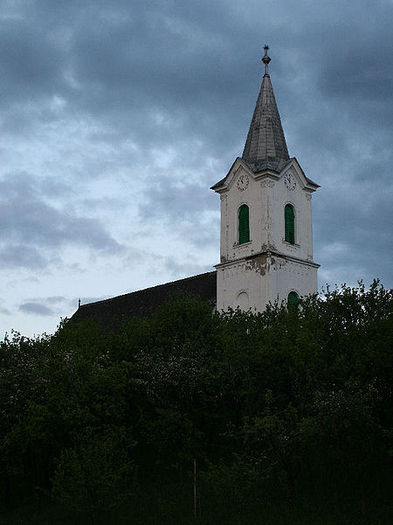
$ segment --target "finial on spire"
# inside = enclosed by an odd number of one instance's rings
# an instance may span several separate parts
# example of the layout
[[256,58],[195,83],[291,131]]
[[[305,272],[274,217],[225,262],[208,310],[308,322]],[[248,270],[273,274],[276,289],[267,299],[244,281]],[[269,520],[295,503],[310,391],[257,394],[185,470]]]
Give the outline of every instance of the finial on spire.
[[264,46],[265,54],[262,59],[263,64],[264,62],[265,68],[265,75],[269,76],[268,75],[268,65],[271,60],[271,59],[268,55],[269,46],[267,45]]

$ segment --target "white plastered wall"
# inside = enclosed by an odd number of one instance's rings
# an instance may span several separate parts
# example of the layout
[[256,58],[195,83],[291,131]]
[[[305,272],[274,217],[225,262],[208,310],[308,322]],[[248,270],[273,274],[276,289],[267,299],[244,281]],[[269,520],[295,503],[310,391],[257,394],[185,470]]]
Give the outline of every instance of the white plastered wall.
[[[240,162],[235,162],[227,178],[226,187],[221,191],[221,224],[220,263],[217,267],[217,310],[225,310],[229,307],[247,309],[247,305],[257,311],[264,311],[268,302],[286,301],[289,292],[294,291],[302,297],[317,291],[317,266],[313,261],[311,196],[311,191],[297,163],[293,160],[279,176],[273,174],[255,175]],[[243,203],[249,205],[250,242],[238,245],[238,210]],[[285,241],[285,227],[284,210],[287,203],[293,204],[295,212],[295,245]],[[237,182],[241,174],[249,180],[246,189],[239,190]],[[292,181],[289,189],[284,182],[285,176],[290,173]]]

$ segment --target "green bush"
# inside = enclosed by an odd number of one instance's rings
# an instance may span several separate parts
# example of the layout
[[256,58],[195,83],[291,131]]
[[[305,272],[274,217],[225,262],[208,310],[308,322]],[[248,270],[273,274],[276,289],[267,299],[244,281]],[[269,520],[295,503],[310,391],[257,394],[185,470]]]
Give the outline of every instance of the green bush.
[[118,507],[130,498],[135,489],[133,485],[135,470],[134,462],[131,458],[131,453],[135,443],[131,441],[124,429],[112,429],[98,436],[92,431],[87,431],[74,447],[63,450],[55,464],[54,474],[52,480],[52,497],[69,509],[90,514],[108,510]]
[[107,520],[119,523],[153,523],[188,523],[193,515],[193,460],[197,458],[200,519],[206,523],[278,523],[393,523],[391,504],[393,493],[393,293],[375,281],[368,290],[362,285],[329,290],[323,296],[305,298],[296,309],[270,305],[263,314],[235,311],[223,314],[213,313],[210,306],[196,298],[185,298],[162,305],[150,319],[130,318],[117,333],[107,333],[95,322],[64,323],[55,335],[29,339],[15,333],[0,343],[0,505],[3,510],[21,509],[34,501],[39,514],[42,494],[48,494],[64,509],[96,516],[110,513]]

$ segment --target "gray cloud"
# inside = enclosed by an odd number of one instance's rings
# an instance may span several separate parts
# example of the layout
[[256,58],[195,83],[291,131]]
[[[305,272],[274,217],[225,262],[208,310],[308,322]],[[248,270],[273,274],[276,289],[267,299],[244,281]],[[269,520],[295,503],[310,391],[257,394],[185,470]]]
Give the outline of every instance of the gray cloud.
[[9,309],[2,307],[0,307],[0,313],[4,315],[11,315],[11,311]]
[[30,314],[42,316],[51,316],[54,314],[53,310],[46,306],[45,305],[33,302],[27,302],[25,303],[24,303],[19,306],[19,310],[25,313]]
[[[39,297],[28,297],[23,303],[18,306],[19,311],[32,315],[48,316],[61,316],[68,315],[77,309],[78,299],[64,296],[43,296]],[[100,298],[81,298],[81,303],[92,302]]]
[[189,260],[181,264],[172,257],[166,257],[163,261],[164,266],[170,273],[174,277],[191,275],[195,275],[207,272],[213,269],[211,265],[202,265],[195,262],[196,261]]
[[52,296],[45,298],[45,300],[48,304],[58,305],[57,304],[67,303],[67,305],[69,301],[70,300],[63,296]]
[[64,81],[59,64],[64,63],[64,56],[59,46],[55,46],[49,37],[50,33],[41,31],[39,27],[31,23],[27,18],[20,18],[3,20],[0,33],[0,60],[2,72],[1,79],[2,94],[6,102],[11,102],[23,99],[24,103],[33,101],[57,92],[64,89]]
[[95,250],[105,251],[115,253],[120,251],[121,247],[102,226],[98,220],[74,215],[64,209],[59,209],[45,202],[43,198],[45,194],[42,190],[40,180],[36,186],[34,177],[24,173],[8,173],[0,182],[0,230],[1,234],[0,263],[4,266],[23,266],[31,268],[41,268],[47,266],[49,258],[46,250],[60,247],[68,244],[79,245]]
[[[356,7],[338,2],[314,6],[298,3],[294,12],[281,4],[271,5],[261,21],[260,4],[251,2],[246,9],[239,10],[235,2],[202,2],[186,8],[177,2],[133,2],[132,9],[129,3],[118,0],[106,5],[102,2],[69,3],[54,10],[50,3],[41,2],[33,7],[25,3],[17,36],[23,42],[33,40],[28,57],[20,50],[18,57],[22,71],[27,61],[43,74],[36,89],[47,97],[42,104],[49,108],[53,93],[61,97],[67,102],[61,118],[88,114],[105,126],[96,136],[104,135],[107,140],[118,141],[128,136],[148,152],[150,148],[170,143],[181,148],[181,137],[202,140],[205,154],[228,155],[228,164],[244,139],[257,91],[256,69],[261,37],[272,42],[275,84],[280,96],[280,107],[283,114],[297,116],[295,133],[304,129],[312,108],[318,116],[319,138],[314,125],[306,138],[314,144],[324,144],[334,124],[334,137],[341,135],[340,122],[333,118],[338,105],[355,119],[360,103],[363,119],[376,118],[375,105],[378,115],[388,118],[389,112],[384,111],[391,81],[392,35],[389,24],[393,7],[387,2],[373,2],[372,19],[364,14],[369,12],[369,0],[361,0]],[[9,78],[12,85],[25,84],[23,76],[15,76],[11,65],[6,60],[3,78]],[[325,126],[321,124],[319,111],[329,98],[334,100],[324,113],[331,115]],[[45,37],[49,56],[42,59],[41,46]],[[36,118],[60,118],[57,113],[52,115],[39,111]],[[10,89],[14,96],[26,100],[25,93]],[[14,21],[10,21],[12,27],[3,29],[7,35],[15,32]],[[32,25],[40,35],[30,35]],[[363,44],[359,44],[358,34],[362,34]],[[50,26],[51,31],[39,31]],[[322,98],[317,100],[318,89]],[[254,90],[245,87],[256,85]]]
[[333,273],[335,268],[341,268],[345,266],[353,269],[348,272],[348,278],[342,270],[337,272],[345,279],[355,281],[363,277],[369,280],[386,276],[391,278],[392,270],[391,259],[382,255],[393,253],[393,239],[389,225],[393,224],[393,211],[391,205],[393,198],[393,186],[381,194],[381,186],[373,187],[371,181],[365,187],[347,186],[347,191],[337,192],[331,189],[329,198],[319,205],[319,218],[316,228],[318,233],[316,245],[324,261],[324,265]]
[[144,198],[139,207],[140,216],[144,219],[149,218],[158,218],[161,220],[165,218],[171,221],[175,220],[178,221],[195,219],[198,222],[198,217],[207,211],[217,211],[217,197],[204,185],[195,183],[191,180],[176,181],[171,180],[169,176],[160,176],[153,180],[151,186],[144,192]]
[[[111,253],[119,257],[118,267],[132,268],[127,285],[139,282],[138,265],[152,275],[177,276],[205,270],[194,253],[217,253],[219,231],[218,198],[208,188],[225,175],[237,155],[241,154],[261,80],[262,66],[259,61],[264,42],[271,46],[271,76],[291,155],[295,155],[308,175],[322,185],[313,199],[315,250],[322,281],[341,282],[379,275],[388,286],[393,284],[391,212],[392,187],[393,99],[392,85],[393,35],[391,28],[393,4],[387,0],[348,2],[263,2],[251,0],[246,5],[230,0],[189,2],[169,1],[90,0],[62,2],[22,0],[3,2],[0,35],[0,65],[2,157],[12,163],[4,162],[0,190],[0,266],[7,269],[46,270],[48,274],[62,264],[68,275],[85,277],[71,293],[100,299],[100,282],[94,291],[93,276],[112,267]],[[48,300],[72,286],[65,276],[63,286],[44,292],[48,298],[20,301],[40,304],[58,313],[66,302]],[[181,248],[174,258],[171,245],[160,243],[159,236],[172,238]],[[64,253],[68,248],[74,254],[65,261]],[[83,289],[88,280],[92,289]]]
[[20,245],[10,244],[5,244],[3,239],[3,245],[0,249],[0,266],[4,268],[19,268],[40,269],[45,268],[49,263],[49,258],[43,255],[41,251],[38,248],[19,244]]

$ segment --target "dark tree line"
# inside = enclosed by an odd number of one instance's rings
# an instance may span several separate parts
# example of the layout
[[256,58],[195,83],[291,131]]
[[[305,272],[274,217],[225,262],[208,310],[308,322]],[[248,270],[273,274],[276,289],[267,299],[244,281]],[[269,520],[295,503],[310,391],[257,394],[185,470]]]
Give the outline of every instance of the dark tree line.
[[210,306],[193,297],[166,303],[150,319],[130,318],[117,333],[108,333],[98,324],[65,322],[54,335],[30,339],[13,332],[0,345],[0,506],[9,523],[17,522],[76,523],[90,520],[96,523],[190,523],[193,519],[193,464],[197,462],[197,519],[204,523],[392,523],[393,467],[393,292],[374,282],[369,289],[344,287],[302,301],[298,307],[271,307],[259,316],[237,311],[223,315],[212,314]]

